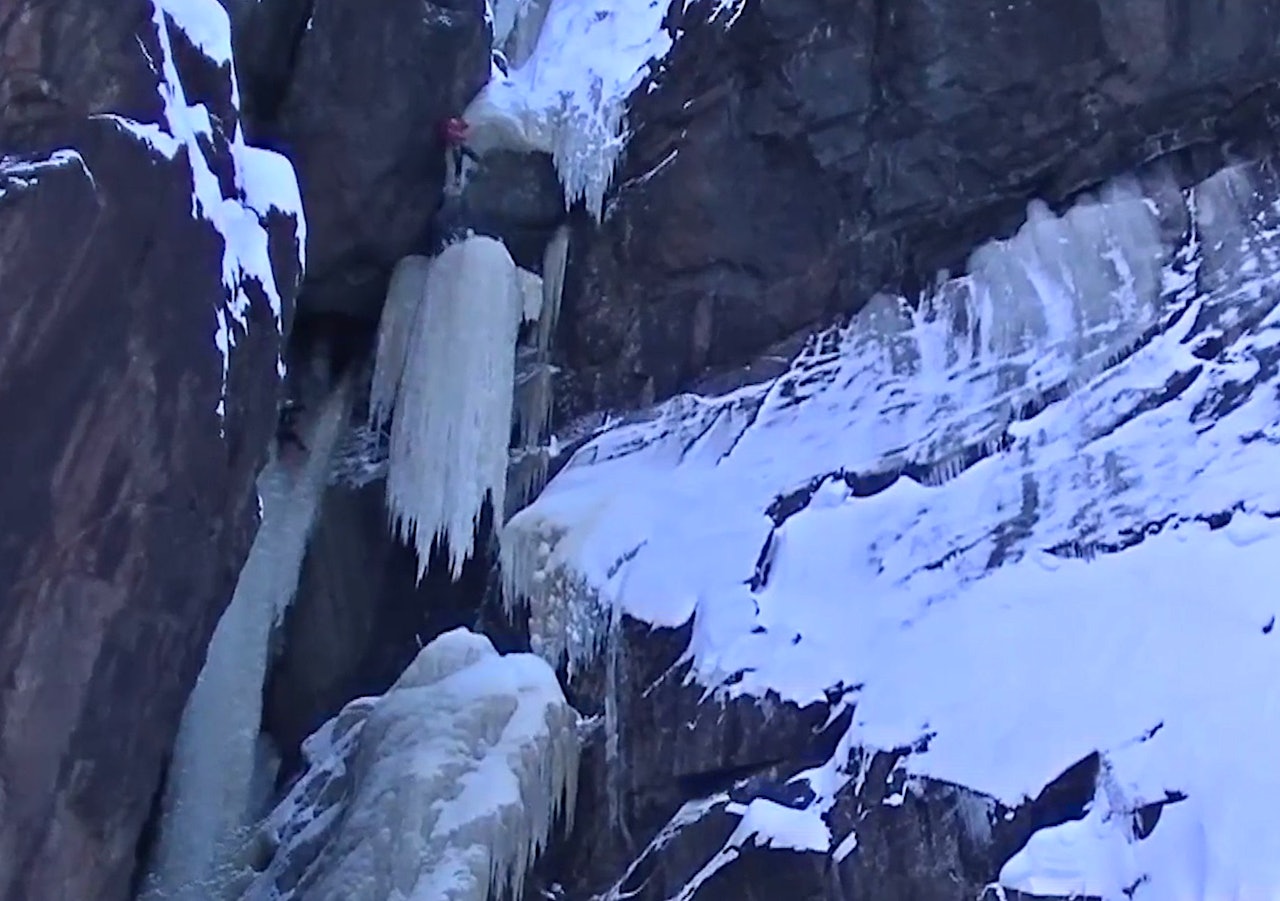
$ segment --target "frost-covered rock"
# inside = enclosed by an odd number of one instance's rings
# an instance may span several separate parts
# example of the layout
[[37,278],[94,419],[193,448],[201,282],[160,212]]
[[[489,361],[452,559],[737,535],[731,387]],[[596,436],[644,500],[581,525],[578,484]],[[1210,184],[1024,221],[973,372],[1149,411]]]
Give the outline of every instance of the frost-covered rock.
[[367,901],[480,901],[503,894],[519,899],[527,870],[548,841],[556,824],[571,816],[576,794],[578,756],[577,715],[565,700],[552,670],[542,660],[527,654],[498,655],[488,639],[458,628],[430,642],[385,696],[353,701],[304,744],[309,768],[262,827],[273,856],[245,896],[246,900]]
[[[616,708],[613,765],[644,767],[656,738],[638,723],[667,721],[659,701],[683,675],[710,694],[705,705],[756,703],[826,710],[825,727],[841,736],[826,756],[753,788],[747,778],[780,758],[724,759],[718,778],[745,793],[718,808],[740,821],[676,884],[637,877],[632,898],[730,898],[743,877],[723,875],[764,848],[828,857],[824,872],[840,876],[829,897],[900,897],[973,898],[983,890],[1141,899],[1272,898],[1280,889],[1280,836],[1270,812],[1280,784],[1264,750],[1280,733],[1268,687],[1276,681],[1274,580],[1280,498],[1275,489],[1280,343],[1280,179],[1271,163],[1230,167],[1183,193],[1170,181],[1120,182],[1059,217],[1035,207],[1019,233],[975,252],[965,275],[945,282],[915,308],[883,295],[846,326],[817,336],[784,377],[716,398],[678,397],[644,420],[611,429],[579,451],[534,504],[511,520],[502,539],[508,593],[528,600],[536,648],[553,661],[568,658],[579,672],[632,670],[618,619],[685,631],[688,646],[675,667],[604,680]],[[970,848],[949,873],[916,856],[932,846],[908,838],[939,826],[946,802],[961,806]],[[924,811],[904,832],[868,807]],[[661,740],[705,743],[691,726]],[[889,773],[870,765],[875,752],[894,752]],[[868,793],[869,778],[892,788]]]
[[140,836],[189,691],[258,523],[254,483],[275,424],[281,327],[289,321],[300,271],[304,226],[293,172],[282,157],[253,148],[244,138],[225,15],[213,0],[64,2],[22,5],[0,31],[0,362],[0,470],[0,711],[0,897],[121,899],[128,893]]

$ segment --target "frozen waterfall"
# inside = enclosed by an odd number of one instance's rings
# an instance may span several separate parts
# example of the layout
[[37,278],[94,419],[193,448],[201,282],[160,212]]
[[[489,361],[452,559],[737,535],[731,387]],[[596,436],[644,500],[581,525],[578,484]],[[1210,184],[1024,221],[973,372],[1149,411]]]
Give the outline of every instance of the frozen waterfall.
[[452,572],[456,578],[474,546],[477,524],[487,497],[498,519],[503,518],[512,420],[516,345],[522,321],[540,316],[542,281],[517,268],[503,244],[493,238],[473,235],[446,247],[434,260],[413,256],[401,261],[394,273],[381,325],[371,396],[371,417],[376,427],[391,419],[387,499],[397,537],[416,548],[420,578],[428,566],[432,544],[440,537],[447,541]]
[[384,696],[354,700],[303,744],[309,768],[261,828],[273,856],[245,895],[245,901],[481,901],[498,897],[520,899],[527,869],[547,843],[557,821],[570,824],[576,793],[578,760],[577,715],[565,700],[552,669],[532,654],[499,655],[488,639],[459,628],[430,642]]
[[257,479],[263,517],[230,603],[215,629],[203,668],[188,700],[177,737],[164,798],[160,833],[141,897],[150,901],[214,901],[231,896],[242,873],[244,841],[267,799],[268,753],[260,744],[261,697],[268,661],[271,630],[292,601],[310,532],[327,479],[333,447],[349,416],[350,388],[345,381],[322,403],[310,429],[304,429],[303,440],[310,452],[300,464],[272,458]]

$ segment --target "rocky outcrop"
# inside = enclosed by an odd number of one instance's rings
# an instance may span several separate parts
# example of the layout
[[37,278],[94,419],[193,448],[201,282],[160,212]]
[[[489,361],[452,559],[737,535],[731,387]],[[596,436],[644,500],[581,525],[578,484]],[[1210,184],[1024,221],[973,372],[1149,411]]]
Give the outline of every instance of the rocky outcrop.
[[[104,6],[83,0],[19,2],[0,12],[0,362],[0,472],[0,754],[0,898],[109,899],[126,896],[138,840],[188,693],[257,525],[253,483],[275,424],[280,326],[271,307],[278,302],[286,324],[299,274],[296,212],[274,207],[255,178],[276,162],[277,192],[293,181],[284,161],[254,156],[239,137],[230,63],[217,59],[217,23],[193,37],[144,0]],[[254,270],[236,252],[268,253],[271,271]],[[186,103],[207,105],[207,126],[185,119]],[[177,13],[202,13],[204,4],[191,2]]]
[[[430,240],[430,222],[441,201],[445,167],[440,122],[460,112],[488,78],[490,63],[484,0],[393,0],[379,5],[376,16],[363,5],[333,0],[316,0],[305,8],[290,0],[270,0],[242,13],[238,39],[257,108],[258,128],[267,143],[288,155],[297,169],[308,217],[308,266],[301,304],[305,311],[345,313],[376,320],[392,267],[401,256],[425,250]],[[280,72],[282,56],[292,60],[292,70]]]
[[708,4],[693,4],[681,24],[685,32],[651,89],[637,90],[630,107],[634,133],[601,229],[583,218],[575,232],[562,344],[568,371],[560,385],[564,415],[602,407],[624,407],[684,388],[700,373],[739,366],[785,336],[836,313],[853,311],[877,289],[929,282],[939,267],[958,267],[978,241],[1016,228],[1030,196],[1057,201],[1153,157],[1184,148],[1192,180],[1272,130],[1280,62],[1273,48],[1280,12],[1264,4],[1239,4],[1220,11],[1163,0],[1089,2],[885,0],[749,2],[732,28],[706,23]]

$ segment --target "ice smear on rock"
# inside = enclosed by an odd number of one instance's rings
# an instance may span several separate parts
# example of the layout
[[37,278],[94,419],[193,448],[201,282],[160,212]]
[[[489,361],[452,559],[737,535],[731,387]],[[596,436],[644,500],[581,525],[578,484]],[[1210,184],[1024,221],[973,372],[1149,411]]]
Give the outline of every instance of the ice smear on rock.
[[558,820],[571,816],[575,799],[578,761],[577,715],[564,698],[552,669],[531,654],[498,655],[489,640],[459,628],[430,642],[384,697],[356,699],[303,745],[309,768],[262,828],[273,855],[245,897],[245,901],[477,901],[501,897],[520,899],[527,869],[547,843]]
[[[806,777],[815,790],[814,814],[859,777],[849,758],[857,748],[920,748],[902,762],[906,775],[946,780],[1016,807],[1085,755],[1100,751],[1112,782],[1088,820],[1042,835],[1005,872],[1012,889],[1071,889],[1108,899],[1271,899],[1280,894],[1280,833],[1265,799],[1280,797],[1280,777],[1265,750],[1280,741],[1280,710],[1269,687],[1280,681],[1273,631],[1280,527],[1280,311],[1280,179],[1269,163],[1225,170],[1187,193],[1166,189],[1145,197],[1123,184],[1059,218],[1035,208],[1021,233],[975,253],[968,275],[947,282],[915,308],[882,296],[847,326],[816,338],[784,377],[716,399],[677,397],[644,421],[614,427],[580,450],[535,503],[509,521],[502,537],[507,598],[529,603],[537,648],[550,659],[591,660],[616,609],[657,626],[692,622],[691,678],[724,694],[824,703],[832,687],[860,685],[843,754]],[[1135,839],[1132,812],[1173,792],[1187,799],[1167,806],[1149,837]]]

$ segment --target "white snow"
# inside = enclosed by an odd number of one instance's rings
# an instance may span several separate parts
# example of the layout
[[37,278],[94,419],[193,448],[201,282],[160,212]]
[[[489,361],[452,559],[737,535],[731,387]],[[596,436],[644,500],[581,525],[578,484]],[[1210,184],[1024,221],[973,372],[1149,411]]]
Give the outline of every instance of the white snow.
[[[225,66],[235,106],[239,108],[239,93],[232,61],[230,21],[218,0],[154,0],[152,17],[160,49],[160,59],[150,59],[158,79],[157,90],[165,108],[160,122],[144,123],[111,113],[103,116],[170,160],[184,152],[192,173],[192,215],[208,222],[224,241],[221,278],[226,294],[225,302],[215,310],[214,345],[221,356],[222,388],[216,407],[220,420],[224,414],[231,355],[240,335],[247,333],[253,299],[246,287],[255,282],[264,294],[279,333],[282,327],[282,301],[271,264],[265,218],[272,209],[294,220],[301,265],[305,265],[306,230],[300,193],[292,165],[284,156],[247,145],[239,121],[232,136],[217,135],[206,105],[190,103],[175,64],[167,22],[177,28],[216,65]],[[236,196],[225,198],[200,142],[201,137],[215,148],[226,142],[235,171]],[[284,375],[283,358],[276,356],[279,377]]]
[[159,837],[143,897],[155,901],[204,901],[230,896],[248,829],[262,811],[254,808],[265,799],[254,790],[261,767],[259,740],[262,695],[268,662],[271,631],[294,597],[307,543],[327,480],[332,450],[347,420],[350,406],[350,385],[344,382],[321,404],[315,420],[302,436],[311,453],[300,466],[272,459],[257,480],[263,516],[230,603],[214,631],[201,672],[186,705],[175,744],[165,796]]
[[[604,196],[627,138],[626,104],[629,97],[651,72],[652,63],[666,56],[674,44],[671,36],[662,26],[670,6],[687,7],[687,0],[550,0],[531,54],[504,75],[495,65],[489,83],[464,113],[471,126],[470,144],[479,152],[498,147],[552,154],[570,206],[579,199],[597,219],[602,215]],[[508,0],[495,10],[495,38],[502,44],[522,11],[541,4]],[[742,0],[718,0],[711,10],[732,24],[744,5]]]
[[486,638],[459,628],[430,642],[385,696],[355,700],[307,742],[305,751],[311,767],[263,826],[263,835],[275,855],[244,897],[248,901],[393,901],[481,901],[502,896],[519,900],[527,869],[545,846],[558,819],[571,817],[575,800],[578,761],[577,714],[565,701],[553,670],[529,653],[500,656]]
[[500,240],[474,235],[448,246],[430,263],[411,258],[398,265],[382,322],[371,399],[372,425],[381,425],[392,411],[389,471],[386,484],[388,507],[397,536],[416,547],[420,578],[428,567],[433,540],[447,538],[451,570],[456,579],[474,546],[475,531],[487,496],[497,518],[503,517],[515,371],[515,348],[525,304],[517,268]]
[[93,176],[80,153],[73,149],[65,148],[56,150],[44,157],[35,158],[0,156],[0,198],[12,190],[24,190],[34,185],[42,175],[52,171],[74,166],[79,168],[90,182],[94,183]]
[[[502,536],[505,589],[530,604],[537,651],[579,665],[601,648],[604,627],[619,611],[662,627],[693,621],[692,678],[722,693],[814,703],[835,685],[856,686],[854,722],[832,762],[805,775],[819,796],[807,821],[749,827],[772,841],[810,846],[823,808],[853,779],[852,750],[928,744],[904,760],[906,774],[948,780],[1016,806],[1094,749],[1103,753],[1110,782],[1090,819],[1041,835],[1006,871],[1011,888],[1068,886],[1117,901],[1135,884],[1135,898],[1260,901],[1280,896],[1280,832],[1271,811],[1280,780],[1269,751],[1280,739],[1280,634],[1271,632],[1280,602],[1270,591],[1280,550],[1280,330],[1280,194],[1268,169],[1240,168],[1216,175],[1185,198],[1169,190],[1153,201],[1122,184],[1059,219],[1036,207],[1022,233],[975,253],[968,275],[950,281],[914,311],[895,298],[879,297],[846,328],[818,337],[783,378],[720,398],[677,397],[644,421],[614,427],[580,450],[534,504],[510,520]],[[1167,807],[1150,838],[1134,840],[1130,812],[1170,791],[1188,799]],[[775,529],[769,513],[776,497],[813,489],[811,498]],[[1160,240],[1190,215],[1198,228],[1180,249]],[[1234,520],[1217,530],[1194,519],[1235,510]]]

